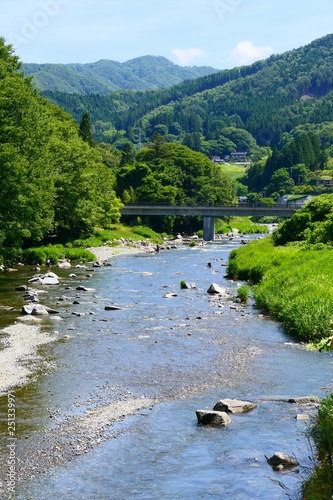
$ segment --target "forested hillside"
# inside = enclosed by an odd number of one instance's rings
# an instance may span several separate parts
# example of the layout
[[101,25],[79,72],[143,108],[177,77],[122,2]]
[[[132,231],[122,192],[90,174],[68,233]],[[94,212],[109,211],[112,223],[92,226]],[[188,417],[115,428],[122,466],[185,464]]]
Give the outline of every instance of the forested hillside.
[[175,64],[163,57],[144,56],[123,63],[107,60],[101,60],[95,63],[83,64],[23,64],[24,73],[28,76],[33,76],[36,86],[41,90],[61,91],[66,93],[87,94],[97,94],[104,95],[114,91],[123,89],[144,90],[159,89],[172,86],[184,80],[188,80],[211,74],[218,70],[208,67],[182,67]]
[[[208,155],[224,155],[244,148],[255,154],[257,146],[283,146],[287,135],[298,127],[314,127],[316,132],[321,124],[333,121],[333,36],[329,35],[302,48],[280,55],[276,55],[247,67],[236,68],[182,83],[170,88],[158,91],[142,92],[121,91],[105,96],[81,96],[47,92],[45,95],[71,113],[79,123],[85,109],[90,115],[96,140],[110,143],[120,148],[129,140],[137,145],[139,132],[143,143],[156,132],[164,136],[169,142],[183,143]],[[230,135],[230,128],[240,129],[241,140],[236,140],[234,132]]]

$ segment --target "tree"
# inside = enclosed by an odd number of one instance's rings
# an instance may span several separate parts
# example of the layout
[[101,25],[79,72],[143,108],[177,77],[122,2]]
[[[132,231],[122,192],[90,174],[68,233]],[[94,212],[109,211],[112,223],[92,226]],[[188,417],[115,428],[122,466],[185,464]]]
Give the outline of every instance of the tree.
[[120,166],[131,164],[134,162],[133,152],[131,146],[129,142],[126,142],[124,149],[121,154],[121,157]]
[[25,78],[17,59],[0,37],[0,172],[2,180],[0,184],[0,246],[21,246],[35,244],[43,240],[47,235],[56,234],[61,237],[76,236],[87,233],[96,225],[107,225],[120,219],[120,205],[113,189],[115,175],[104,163],[100,152],[82,140],[75,122],[70,116],[41,97],[33,87],[30,79]]
[[289,173],[287,169],[282,168],[276,171],[272,176],[271,181],[267,189],[269,195],[273,193],[278,192],[285,194],[291,192],[294,185],[294,181],[290,177]]
[[92,135],[90,122],[90,118],[88,112],[84,112],[80,125],[79,130],[80,128],[80,135],[84,141],[88,143],[91,147],[95,147],[95,142]]

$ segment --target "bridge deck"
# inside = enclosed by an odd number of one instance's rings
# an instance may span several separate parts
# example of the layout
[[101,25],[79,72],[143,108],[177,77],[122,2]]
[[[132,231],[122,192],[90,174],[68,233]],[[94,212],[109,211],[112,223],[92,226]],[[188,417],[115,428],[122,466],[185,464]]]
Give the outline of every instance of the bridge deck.
[[160,204],[130,204],[124,206],[121,210],[121,215],[128,215],[145,216],[152,215],[165,216],[169,215],[178,216],[199,216],[208,217],[231,216],[271,216],[290,217],[298,210],[303,207],[298,206],[274,205],[275,206],[246,205],[231,205],[208,207],[210,206],[172,206]]

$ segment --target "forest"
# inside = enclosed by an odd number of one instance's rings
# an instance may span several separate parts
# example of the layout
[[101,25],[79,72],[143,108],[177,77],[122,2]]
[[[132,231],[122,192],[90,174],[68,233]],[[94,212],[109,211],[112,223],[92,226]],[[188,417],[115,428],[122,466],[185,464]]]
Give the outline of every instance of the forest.
[[[21,69],[21,64],[11,48],[0,37],[0,169],[2,180],[0,187],[0,259],[15,249],[56,242],[65,243],[91,235],[95,228],[109,228],[120,220],[120,209],[123,201],[166,201],[172,204],[206,202],[210,204],[230,202],[234,195],[231,183],[205,155],[193,151],[185,146],[169,144],[157,133],[135,158],[129,143],[121,153],[106,143],[97,144],[92,135],[89,115],[85,111],[79,125],[65,112],[42,97],[34,87],[31,77],[26,78]],[[169,219],[164,225],[171,233],[174,221]]]
[[[124,90],[104,95],[82,95],[46,90],[42,94],[71,114],[79,124],[84,111],[89,112],[95,141],[109,143],[122,150],[129,140],[135,149],[140,143],[146,144],[156,131],[169,142],[187,145],[207,155],[224,155],[245,149],[254,156],[254,161],[265,156],[267,147],[281,149],[297,129],[311,127],[320,135],[323,124],[333,121],[333,36],[329,35],[308,45],[281,55],[276,55],[248,66],[222,71],[193,80],[189,80],[165,89],[145,92]],[[237,129],[239,136],[230,135],[230,129]],[[325,147],[332,146],[332,134],[327,145],[327,135]]]
[[193,79],[216,72],[217,70],[211,67],[189,67],[178,66],[162,56],[142,56],[122,63],[105,59],[94,63],[78,64],[23,64],[23,70],[27,76],[34,76],[35,83],[40,90],[48,90],[79,94],[95,94],[106,95],[114,91],[127,89],[138,90],[155,90],[175,85],[185,80]]

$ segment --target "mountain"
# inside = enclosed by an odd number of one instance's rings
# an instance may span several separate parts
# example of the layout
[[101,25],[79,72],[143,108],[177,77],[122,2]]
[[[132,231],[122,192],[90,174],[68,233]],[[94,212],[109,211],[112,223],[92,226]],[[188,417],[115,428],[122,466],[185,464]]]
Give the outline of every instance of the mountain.
[[210,67],[182,67],[174,64],[164,57],[144,56],[123,63],[107,60],[101,60],[95,63],[83,64],[22,64],[26,76],[33,76],[35,84],[41,90],[61,91],[68,93],[105,95],[111,92],[122,89],[141,90],[147,90],[160,89],[174,85],[185,80],[190,80],[219,71]]
[[85,110],[89,113],[96,140],[110,143],[121,149],[126,141],[138,144],[138,127],[143,144],[157,132],[164,136],[167,141],[185,144],[206,154],[222,156],[235,151],[245,151],[256,152],[259,146],[283,147],[291,135],[298,134],[304,129],[309,129],[319,135],[326,148],[333,145],[333,35],[328,35],[301,48],[257,62],[251,65],[219,72],[160,90],[143,92],[123,91],[106,96],[81,96],[47,92],[43,94],[72,114],[78,123]]

